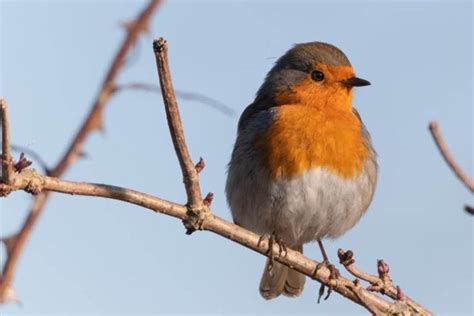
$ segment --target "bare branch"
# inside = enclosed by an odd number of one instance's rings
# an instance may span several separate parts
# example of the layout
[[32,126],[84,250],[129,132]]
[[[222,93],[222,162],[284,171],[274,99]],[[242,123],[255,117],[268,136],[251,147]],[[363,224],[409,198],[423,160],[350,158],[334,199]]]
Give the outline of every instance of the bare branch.
[[199,181],[198,173],[188,151],[185,140],[183,128],[173,87],[168,63],[167,48],[167,42],[162,38],[154,41],[153,46],[159,77],[163,100],[164,101],[168,124],[173,143],[179,162],[188,199],[188,205],[193,210],[199,210],[202,206],[202,199]]
[[[230,117],[234,117],[236,115],[235,110],[220,101],[213,98],[200,93],[194,92],[175,90],[175,93],[178,99],[180,99],[199,102],[200,103],[211,107]],[[114,88],[118,91],[127,90],[141,90],[161,94],[161,90],[159,86],[153,84],[136,82],[117,86]]]
[[461,182],[474,194],[474,179],[470,178],[468,174],[464,172],[460,166],[457,163],[452,155],[448,149],[446,144],[443,139],[437,123],[433,121],[429,123],[429,129],[436,144],[441,154],[448,165],[452,170]]
[[7,105],[6,100],[0,99],[0,109],[2,129],[2,182],[6,184],[10,184],[12,180],[13,176],[13,160],[10,151],[10,142],[9,127],[9,123],[7,109]]
[[[159,0],[151,0],[148,4],[141,12],[136,19],[129,23],[127,29],[127,34],[112,62],[96,99],[87,117],[68,148],[57,164],[48,174],[57,177],[61,177],[67,169],[82,153],[82,149],[87,138],[91,132],[101,127],[103,109],[112,95],[116,77],[124,65],[125,59],[129,50],[136,42],[140,33],[147,30],[149,21],[161,1]],[[32,205],[29,213],[17,235],[17,239],[5,261],[0,279],[0,301],[7,297],[13,277],[18,259],[31,232],[31,231],[42,212],[49,196],[48,192],[38,194]],[[33,193],[35,188],[31,188]]]

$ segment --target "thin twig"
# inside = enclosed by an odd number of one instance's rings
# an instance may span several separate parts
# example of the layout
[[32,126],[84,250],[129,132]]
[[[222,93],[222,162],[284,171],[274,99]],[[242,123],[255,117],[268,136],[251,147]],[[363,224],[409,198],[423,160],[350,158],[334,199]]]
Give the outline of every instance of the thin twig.
[[474,194],[474,179],[470,178],[468,174],[462,170],[462,169],[457,163],[452,155],[448,149],[446,144],[443,139],[437,123],[433,121],[429,123],[429,129],[434,140],[439,150],[445,161],[455,174],[462,183]]
[[[49,174],[59,178],[81,154],[86,139],[94,130],[101,127],[102,115],[103,110],[107,102],[111,97],[116,78],[123,66],[127,54],[130,49],[136,42],[140,33],[146,30],[150,19],[161,1],[159,0],[151,0],[145,8],[140,13],[137,18],[128,24],[127,30],[127,34],[118,51],[111,65],[103,82],[99,93],[87,117],[68,148],[57,164]],[[33,228],[45,207],[49,194],[46,192],[38,195],[33,202],[29,213],[17,235],[18,236],[10,254],[6,258],[0,278],[0,303],[11,291],[10,283],[11,284],[18,259]]]
[[[369,274],[358,269],[355,265],[355,260],[353,257],[353,253],[351,250],[345,251],[339,248],[338,255],[341,263],[349,273],[357,278],[365,281],[371,284],[368,290],[386,295],[396,300],[398,297],[398,291],[396,287],[394,287],[388,273],[389,269],[388,265],[382,260],[378,260],[377,267],[379,276]],[[405,295],[406,304],[415,311],[422,314],[425,313],[431,313],[412,299]]]
[[[219,111],[225,115],[230,117],[234,117],[236,113],[233,109],[220,101],[213,98],[200,93],[194,92],[175,90],[175,93],[178,99],[188,100],[191,101],[195,101],[208,106]],[[118,91],[127,90],[139,90],[151,92],[156,93],[161,93],[161,88],[157,85],[146,83],[135,82],[133,83],[118,85],[114,88]]]
[[167,42],[162,38],[154,41],[153,46],[159,77],[163,100],[165,105],[166,114],[169,128],[176,154],[178,158],[188,199],[188,204],[191,209],[196,210],[202,207],[202,199],[199,181],[199,177],[186,145],[182,124],[172,83],[170,71],[168,63],[167,48]]
[[9,127],[9,123],[7,109],[7,105],[6,100],[0,99],[0,109],[2,129],[2,182],[6,184],[11,184],[13,177],[13,160],[10,151],[10,142]]

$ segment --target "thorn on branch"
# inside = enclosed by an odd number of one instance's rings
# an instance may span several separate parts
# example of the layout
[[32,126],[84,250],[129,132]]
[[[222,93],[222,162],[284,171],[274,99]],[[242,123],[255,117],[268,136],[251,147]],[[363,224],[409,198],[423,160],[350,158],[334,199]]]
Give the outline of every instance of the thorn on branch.
[[199,173],[205,168],[205,163],[202,157],[200,157],[199,161],[195,166],[196,172]]
[[6,251],[9,257],[15,245],[17,240],[18,234],[14,234],[7,237],[0,238],[0,242],[1,242],[5,245]]
[[120,24],[124,29],[125,27],[126,32],[131,33],[129,32],[135,31],[142,32],[148,35],[150,32],[149,26],[148,24],[140,23],[142,21],[132,20],[130,21],[125,21],[120,23]]

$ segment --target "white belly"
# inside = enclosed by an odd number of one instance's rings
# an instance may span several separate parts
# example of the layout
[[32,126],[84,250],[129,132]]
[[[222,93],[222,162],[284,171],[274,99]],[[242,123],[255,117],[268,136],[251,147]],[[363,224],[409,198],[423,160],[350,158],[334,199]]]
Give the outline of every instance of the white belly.
[[376,167],[374,161],[368,160],[362,173],[355,178],[349,180],[338,176],[323,168],[315,168],[300,176],[287,180],[272,180],[265,171],[261,169],[253,162],[240,163],[230,167],[228,180],[226,189],[228,200],[234,220],[238,224],[259,234],[269,233],[276,233],[285,242],[289,245],[300,245],[310,241],[327,237],[337,237],[352,227],[360,218],[366,210],[373,196],[376,176]]

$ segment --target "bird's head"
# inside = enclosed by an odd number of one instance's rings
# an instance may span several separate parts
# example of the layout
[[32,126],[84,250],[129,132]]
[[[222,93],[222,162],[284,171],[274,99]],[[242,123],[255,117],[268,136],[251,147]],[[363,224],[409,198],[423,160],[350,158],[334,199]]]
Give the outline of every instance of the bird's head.
[[371,85],[368,81],[357,77],[348,59],[342,51],[333,45],[320,42],[311,42],[296,45],[281,57],[267,75],[265,80],[257,94],[257,100],[270,100],[274,105],[293,104],[299,104],[317,107],[321,109],[328,107],[335,107],[339,109],[351,109],[352,87]]

